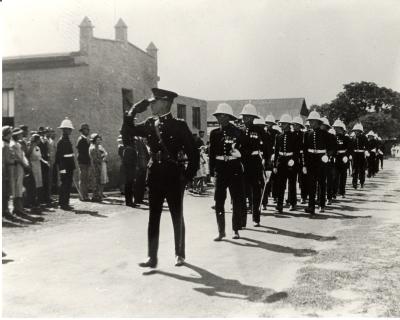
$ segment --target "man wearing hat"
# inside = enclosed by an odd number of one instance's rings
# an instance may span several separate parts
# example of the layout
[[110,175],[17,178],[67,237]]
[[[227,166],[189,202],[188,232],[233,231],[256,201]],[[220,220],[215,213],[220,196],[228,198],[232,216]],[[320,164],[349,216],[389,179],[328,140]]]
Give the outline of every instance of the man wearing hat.
[[[241,113],[244,125],[242,146],[241,150],[242,154],[241,160],[244,167],[244,173],[245,189],[249,198],[250,207],[252,214],[254,226],[256,227],[260,226],[260,209],[263,181],[263,171],[262,158],[263,144],[265,140],[264,136],[266,135],[264,128],[254,125],[254,120],[258,118],[258,115],[255,106],[249,103],[250,104],[245,104]],[[243,217],[242,227],[246,227],[247,213]]]
[[70,210],[74,209],[69,205],[70,198],[70,194],[72,186],[73,180],[73,173],[75,169],[75,164],[73,148],[72,144],[69,138],[74,128],[71,121],[66,117],[61,123],[59,127],[62,131],[62,136],[57,143],[57,148],[55,160],[55,164],[57,165],[59,171],[61,183],[59,190],[59,199],[58,203],[61,209],[66,210]]
[[[135,104],[125,116],[121,131],[123,138],[138,136],[147,137],[151,152],[148,180],[149,190],[149,209],[148,242],[148,260],[138,265],[142,267],[149,267],[153,268],[157,266],[157,256],[159,240],[159,228],[163,202],[167,199],[174,227],[176,266],[184,265],[185,253],[185,230],[183,214],[183,199],[186,182],[192,180],[196,173],[199,165],[199,152],[186,122],[174,118],[171,113],[171,108],[173,101],[178,95],[174,92],[157,88],[152,88],[153,96],[150,100],[143,100]],[[149,105],[154,116],[139,124],[135,124],[135,115],[146,110]],[[184,155],[187,156],[188,163],[186,169],[184,165]]]
[[356,123],[353,128],[354,135],[351,141],[351,153],[353,161],[353,176],[352,180],[353,188],[356,189],[358,188],[358,180],[360,183],[361,188],[363,188],[365,181],[366,157],[368,151],[367,150],[368,139],[363,133],[363,127],[361,123]]
[[[299,147],[299,160],[296,167],[296,174],[295,181],[298,179],[300,189],[301,199],[301,203],[304,204],[306,203],[307,195],[307,190],[306,175],[304,175],[302,169],[305,162],[303,146],[304,142],[304,132],[301,130],[304,129],[303,123],[303,119],[299,116],[295,116],[292,121],[293,132],[297,139],[297,143],[296,143]],[[297,195],[295,195],[296,201],[297,203]],[[291,198],[290,194],[288,197]],[[289,191],[290,193],[290,188]]]
[[326,197],[326,176],[324,173],[324,167],[329,160],[328,155],[331,150],[329,133],[321,129],[322,120],[318,112],[312,110],[308,117],[311,129],[305,133],[303,150],[305,157],[305,165],[303,168],[303,173],[307,175],[308,189],[308,196],[309,200],[308,205],[304,212],[310,213],[313,217],[315,214],[315,202],[317,187],[319,184],[319,202],[320,212],[324,212]]
[[81,199],[81,201],[88,201],[90,200],[88,192],[89,192],[91,172],[91,163],[89,154],[90,140],[89,136],[90,130],[88,123],[82,123],[79,130],[81,134],[78,138],[76,145],[77,153],[78,151],[77,159],[80,171],[79,180],[79,184]]
[[376,167],[376,162],[378,145],[377,141],[375,138],[375,134],[371,129],[367,134],[367,138],[368,140],[367,145],[367,149],[369,153],[369,157],[367,157],[367,177],[369,178],[374,177],[377,172]]
[[210,134],[209,163],[210,173],[211,177],[215,177],[215,209],[219,235],[213,240],[220,241],[226,236],[225,229],[225,209],[224,207],[227,194],[226,190],[229,188],[233,208],[232,219],[233,239],[240,239],[239,231],[243,226],[243,217],[246,213],[245,194],[243,179],[243,166],[241,162],[241,149],[243,141],[243,132],[230,122],[236,119],[233,113],[231,106],[226,103],[222,103],[217,106],[217,110],[212,114],[216,117],[220,127],[212,130]]
[[296,210],[296,171],[299,164],[300,147],[297,136],[291,131],[290,125],[292,122],[292,117],[288,114],[283,114],[281,117],[279,122],[283,132],[277,135],[275,145],[273,167],[273,171],[277,176],[277,204],[276,209],[279,213],[283,213],[283,201],[287,182],[288,182],[289,194],[290,211]]
[[345,135],[345,127],[343,122],[339,118],[333,123],[333,127],[336,132],[336,139],[337,149],[335,158],[334,171],[335,169],[334,178],[334,194],[340,195],[343,199],[345,196],[345,189],[347,177],[347,169],[349,164],[350,148],[350,138]]

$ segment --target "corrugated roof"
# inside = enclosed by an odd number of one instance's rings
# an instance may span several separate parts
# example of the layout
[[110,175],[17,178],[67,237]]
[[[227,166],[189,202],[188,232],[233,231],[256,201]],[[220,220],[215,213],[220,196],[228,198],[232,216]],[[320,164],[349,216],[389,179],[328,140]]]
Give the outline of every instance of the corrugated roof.
[[229,104],[232,108],[235,115],[239,115],[242,110],[243,106],[248,103],[253,104],[256,108],[259,114],[265,118],[267,115],[272,114],[278,120],[282,114],[287,113],[293,116],[299,116],[297,115],[307,116],[309,112],[306,105],[305,98],[282,98],[280,99],[259,99],[237,100],[217,100],[207,101],[207,122],[215,122],[216,118],[212,115],[215,111],[219,103],[225,102]]

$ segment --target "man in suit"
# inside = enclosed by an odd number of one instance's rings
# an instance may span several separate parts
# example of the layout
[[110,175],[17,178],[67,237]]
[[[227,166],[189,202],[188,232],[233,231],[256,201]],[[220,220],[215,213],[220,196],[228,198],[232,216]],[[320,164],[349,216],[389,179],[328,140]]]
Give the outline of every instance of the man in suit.
[[[149,190],[149,209],[148,240],[148,259],[138,265],[145,267],[156,268],[158,261],[157,256],[159,240],[159,228],[163,202],[167,200],[174,228],[176,266],[184,265],[185,255],[185,230],[183,214],[183,199],[186,183],[192,179],[196,173],[199,163],[199,153],[192,135],[186,123],[182,120],[175,119],[170,112],[173,101],[178,95],[173,92],[157,88],[152,88],[153,96],[150,100],[143,100],[135,104],[125,116],[121,131],[122,136],[137,136],[146,137],[151,151],[151,164],[149,164],[149,174],[148,178]],[[153,116],[142,123],[134,124],[135,115],[146,110],[150,104]],[[187,156],[188,163],[185,169],[184,155]]]

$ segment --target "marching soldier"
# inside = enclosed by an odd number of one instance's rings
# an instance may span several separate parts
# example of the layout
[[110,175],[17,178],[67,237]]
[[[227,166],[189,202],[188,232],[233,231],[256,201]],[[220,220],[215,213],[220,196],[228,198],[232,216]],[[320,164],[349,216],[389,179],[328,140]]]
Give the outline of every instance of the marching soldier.
[[335,172],[334,177],[334,194],[339,194],[343,198],[345,198],[345,190],[347,175],[347,170],[349,163],[349,156],[350,140],[349,136],[345,136],[345,126],[343,122],[339,119],[334,122],[333,127],[336,132],[336,136],[337,150],[335,158],[335,164],[334,168]]
[[55,163],[58,167],[61,183],[59,190],[59,205],[61,209],[66,210],[73,210],[69,203],[70,199],[70,194],[72,186],[73,180],[73,173],[75,169],[75,165],[74,154],[72,144],[69,138],[74,128],[71,121],[66,117],[61,123],[59,127],[62,131],[62,136],[57,143],[57,148],[55,158]]
[[320,212],[324,212],[326,196],[326,176],[324,173],[324,167],[328,160],[329,142],[330,138],[328,132],[321,130],[320,126],[322,122],[319,113],[315,111],[311,111],[308,117],[308,120],[310,124],[311,130],[305,133],[303,150],[305,155],[305,165],[303,168],[303,173],[307,174],[308,194],[309,199],[307,208],[305,208],[305,212],[310,213],[313,217],[315,214],[315,198],[318,184],[320,188],[319,204]]
[[381,171],[383,169],[384,151],[385,150],[384,143],[382,140],[382,138],[377,135],[378,142],[378,146],[377,151],[378,149],[377,161],[378,171],[379,169],[379,161],[380,163],[380,167]]
[[326,183],[326,187],[327,205],[332,205],[332,200],[334,196],[334,182],[333,184],[334,176],[334,163],[335,159],[334,154],[336,151],[336,144],[335,131],[331,127],[329,121],[325,116],[321,118],[322,123],[321,125],[321,129],[328,132],[329,142],[332,151],[328,155],[328,162],[324,165],[325,167]]
[[[306,175],[303,174],[302,168],[304,165],[305,160],[304,157],[304,152],[303,148],[304,140],[304,133],[302,130],[304,127],[302,118],[299,116],[295,116],[292,121],[293,131],[297,138],[297,143],[300,151],[299,160],[296,167],[296,181],[298,179],[300,189],[301,193],[301,203],[304,204],[306,203],[307,195],[307,190]],[[297,195],[296,197],[296,203],[297,201]],[[289,191],[290,193],[290,188]],[[290,199],[290,194],[289,197]]]
[[351,148],[353,167],[353,176],[352,180],[353,188],[357,189],[359,180],[361,188],[363,188],[365,181],[365,176],[366,156],[369,152],[366,150],[368,141],[366,137],[363,133],[363,127],[361,123],[356,123],[353,128],[354,135],[351,141]]
[[[256,227],[260,226],[260,208],[261,196],[263,181],[263,171],[261,154],[263,146],[263,136],[265,135],[265,131],[261,128],[253,124],[253,122],[258,116],[255,106],[251,104],[246,104],[240,114],[243,116],[244,127],[243,142],[241,150],[242,155],[241,159],[244,167],[244,171],[245,189],[249,191],[249,197],[254,226]],[[246,221],[247,215],[244,215],[244,220],[241,227],[246,227]]]
[[242,227],[243,221],[243,215],[246,215],[245,204],[245,197],[243,179],[243,167],[240,160],[241,156],[240,150],[243,138],[243,134],[241,130],[229,122],[237,119],[233,114],[231,106],[226,103],[220,103],[213,115],[216,117],[220,127],[211,131],[210,136],[209,163],[210,171],[210,175],[215,177],[215,210],[219,234],[215,241],[220,241],[226,236],[225,231],[225,211],[224,206],[227,194],[226,191],[229,188],[233,208],[232,219],[232,228],[234,232],[233,239],[240,239],[239,231]]
[[279,213],[283,213],[283,203],[287,180],[289,187],[289,202],[291,206],[289,210],[292,211],[296,210],[296,172],[299,160],[299,148],[297,135],[290,131],[290,125],[292,122],[292,118],[287,114],[283,114],[281,117],[279,122],[282,127],[283,131],[282,133],[277,135],[275,145],[273,167],[273,171],[277,176],[277,204],[276,209]]
[[376,170],[376,160],[377,150],[378,144],[377,146],[377,141],[375,138],[375,134],[372,130],[366,135],[368,140],[367,144],[367,148],[369,155],[367,158],[367,177],[369,178],[374,177],[377,171]]
[[[137,136],[146,137],[151,151],[151,159],[149,165],[148,183],[149,187],[149,209],[148,240],[148,259],[138,266],[156,268],[158,261],[157,256],[159,241],[159,228],[163,202],[167,200],[170,211],[174,229],[175,247],[175,266],[183,266],[185,258],[185,229],[183,213],[183,200],[186,183],[192,180],[197,171],[199,163],[199,153],[196,147],[195,142],[186,122],[174,118],[171,113],[171,108],[173,101],[178,95],[174,92],[161,89],[152,88],[153,97],[148,100],[143,100],[135,104],[125,116],[121,131],[122,138]],[[135,124],[134,119],[136,114],[144,112],[150,104],[153,116],[140,124]],[[184,159],[185,154],[188,160],[187,168],[185,170]]]

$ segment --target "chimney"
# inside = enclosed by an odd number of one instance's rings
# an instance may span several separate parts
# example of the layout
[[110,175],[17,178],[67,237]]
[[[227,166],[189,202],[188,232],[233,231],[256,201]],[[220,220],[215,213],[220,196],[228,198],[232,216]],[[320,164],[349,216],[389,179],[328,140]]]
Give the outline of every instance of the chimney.
[[147,53],[155,59],[155,71],[156,81],[155,86],[157,86],[157,82],[161,79],[160,78],[158,75],[158,62],[157,58],[158,50],[156,46],[155,46],[153,42],[152,43],[151,41],[146,50]]
[[91,22],[89,18],[85,16],[80,25],[79,24],[80,32],[80,51],[89,54],[90,42],[93,37],[93,29],[94,27]]
[[128,41],[127,30],[127,26],[124,21],[120,18],[115,26],[115,40],[120,41],[122,41],[126,43]]

